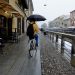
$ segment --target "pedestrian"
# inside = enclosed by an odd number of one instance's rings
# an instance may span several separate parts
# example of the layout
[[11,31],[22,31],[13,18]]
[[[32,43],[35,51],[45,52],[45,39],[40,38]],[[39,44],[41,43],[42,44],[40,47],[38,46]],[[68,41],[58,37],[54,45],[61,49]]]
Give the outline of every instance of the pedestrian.
[[33,27],[34,29],[34,34],[36,42],[36,46],[38,47],[38,40],[39,28],[36,22],[34,21]]
[[36,46],[38,46],[38,38],[39,28],[35,21],[30,21],[29,25],[27,29],[27,36],[29,36],[29,40],[34,39],[35,37],[36,42]]
[[[35,39],[36,40],[35,47],[36,51],[37,49],[36,48],[38,45],[38,33],[39,29],[35,21],[30,21],[29,25],[27,29],[27,35],[29,38],[29,40],[31,40]],[[31,50],[32,48],[33,50],[34,45],[31,45],[30,49],[29,50],[29,54],[32,58],[31,52],[30,54]],[[34,41],[31,41],[32,44]]]
[[27,29],[27,36],[29,37],[29,41],[30,40],[34,39],[34,30],[33,25],[30,21],[28,28]]

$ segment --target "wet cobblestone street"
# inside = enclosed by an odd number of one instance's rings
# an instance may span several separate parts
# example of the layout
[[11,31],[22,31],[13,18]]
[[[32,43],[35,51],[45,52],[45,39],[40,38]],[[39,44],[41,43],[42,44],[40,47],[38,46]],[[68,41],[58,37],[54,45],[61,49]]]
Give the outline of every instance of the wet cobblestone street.
[[11,43],[7,44],[7,46],[2,50],[5,50],[4,55],[0,55],[0,75],[41,75],[41,69],[40,54],[40,50],[41,49],[37,48],[38,49],[36,54],[34,50],[33,53],[33,57],[31,58],[29,58],[28,49],[29,51],[28,41],[28,37],[25,35],[23,35],[20,40],[20,42],[16,43]]
[[44,36],[43,34],[39,35],[42,37],[40,39],[42,40],[40,41],[41,47],[40,45],[41,49],[40,47],[41,57],[41,63],[42,71],[42,75],[75,75],[75,68],[71,66],[71,64],[64,58],[63,54],[60,54],[57,49],[49,39],[48,36]]
[[[15,44],[17,43],[13,44],[9,44],[9,45],[6,49],[7,54],[4,54],[6,55],[0,57],[0,75],[75,75],[75,68],[71,66],[71,64],[67,61],[63,55],[63,54],[60,53],[57,48],[54,44],[54,43],[51,42],[48,36],[44,36],[44,35],[40,33],[39,36],[40,34],[39,39],[40,37],[39,44],[39,45],[36,55],[30,59],[29,60],[28,53],[28,38],[25,36],[23,36],[19,43]],[[40,62],[40,58],[41,56],[41,60]]]

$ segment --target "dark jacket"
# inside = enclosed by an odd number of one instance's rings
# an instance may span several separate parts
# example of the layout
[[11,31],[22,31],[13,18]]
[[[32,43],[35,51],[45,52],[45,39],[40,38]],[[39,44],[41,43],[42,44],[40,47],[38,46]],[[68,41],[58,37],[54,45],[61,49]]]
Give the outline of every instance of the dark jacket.
[[28,35],[30,40],[33,39],[34,39],[34,31],[33,24],[29,24],[28,28],[27,29],[27,37]]

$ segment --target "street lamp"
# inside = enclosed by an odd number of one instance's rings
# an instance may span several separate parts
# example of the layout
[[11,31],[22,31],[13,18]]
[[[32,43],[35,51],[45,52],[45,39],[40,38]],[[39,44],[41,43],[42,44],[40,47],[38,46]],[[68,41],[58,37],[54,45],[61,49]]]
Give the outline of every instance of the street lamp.
[[45,3],[44,6],[47,6]]

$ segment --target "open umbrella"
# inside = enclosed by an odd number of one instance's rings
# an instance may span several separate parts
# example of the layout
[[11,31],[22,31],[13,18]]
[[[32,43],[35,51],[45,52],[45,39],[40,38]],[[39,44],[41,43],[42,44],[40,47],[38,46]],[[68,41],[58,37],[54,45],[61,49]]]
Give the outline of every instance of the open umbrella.
[[47,19],[45,17],[41,15],[33,14],[34,15],[30,15],[28,18],[27,16],[27,20],[34,21],[43,21]]

